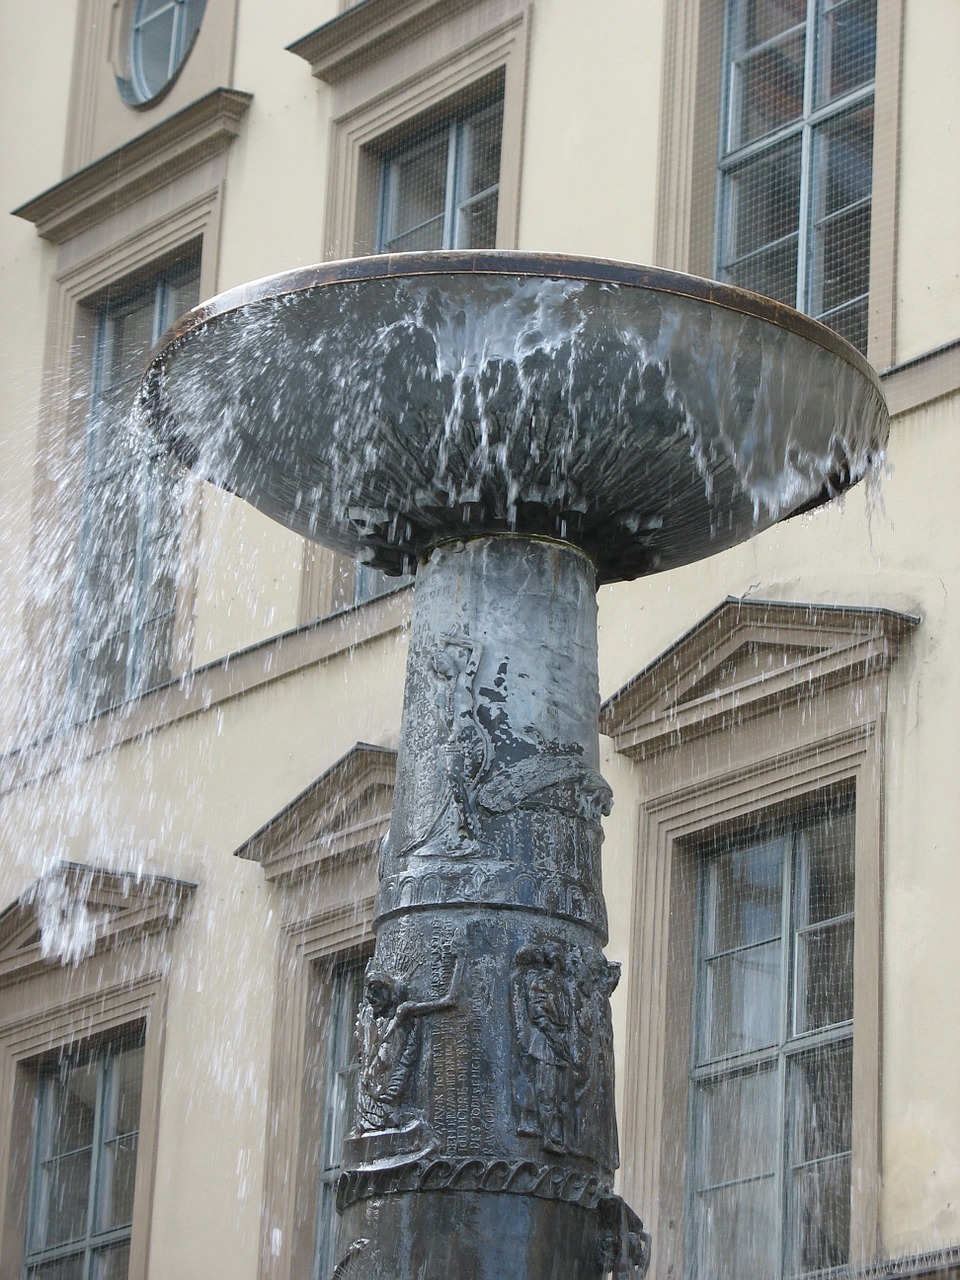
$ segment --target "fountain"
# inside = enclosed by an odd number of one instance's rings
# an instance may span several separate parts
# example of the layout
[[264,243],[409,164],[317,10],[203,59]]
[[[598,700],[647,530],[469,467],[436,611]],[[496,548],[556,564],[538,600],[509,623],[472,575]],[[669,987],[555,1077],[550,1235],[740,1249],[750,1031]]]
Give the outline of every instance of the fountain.
[[589,1280],[643,1275],[650,1246],[639,1219],[612,1190],[618,1160],[609,997],[620,971],[605,959],[606,919],[600,877],[601,822],[612,796],[599,772],[596,585],[668,569],[732,546],[783,518],[823,502],[863,477],[884,450],[888,419],[876,376],[858,353],[822,325],[767,299],[694,278],[617,263],[514,253],[406,254],[336,263],[267,279],[224,294],[185,316],[159,345],[144,380],[142,401],[149,425],[189,467],[296,531],[390,573],[417,572],[392,822],[381,852],[375,946],[357,1022],[360,1059],[357,1112],[337,1193],[342,1225],[336,1280]]

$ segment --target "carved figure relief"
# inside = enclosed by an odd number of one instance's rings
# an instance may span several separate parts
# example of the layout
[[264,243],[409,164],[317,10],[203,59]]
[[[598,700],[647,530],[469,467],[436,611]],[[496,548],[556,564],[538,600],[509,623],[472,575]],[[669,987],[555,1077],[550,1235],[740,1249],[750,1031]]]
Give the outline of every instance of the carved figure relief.
[[425,829],[399,855],[443,856],[496,859],[507,854],[502,848],[503,832],[491,838],[490,821],[523,810],[538,812],[589,825],[600,839],[600,816],[611,812],[612,792],[598,772],[585,763],[581,745],[547,740],[532,725],[517,731],[507,716],[507,658],[500,663],[492,683],[480,684],[478,679],[484,648],[463,630],[442,634],[426,662],[433,684],[429,707],[438,734],[442,772],[441,787]]
[[518,1114],[518,1133],[538,1136],[544,1150],[564,1154],[569,1148],[573,1077],[572,1037],[574,1012],[573,995],[566,973],[562,951],[558,943],[548,942],[541,945],[526,944],[515,954],[512,992],[515,1033],[520,1055],[520,1070],[515,1079],[515,1098]]
[[556,1153],[593,1154],[582,1149],[589,1144],[612,1171],[619,1163],[614,1097],[613,1036],[609,997],[619,981],[620,968],[595,950],[586,955],[581,947],[550,941],[525,943],[516,953],[511,981],[511,996],[517,1058],[514,1094],[518,1133],[538,1137],[544,1150]]
[[423,1017],[456,1008],[464,961],[458,953],[448,990],[442,996],[411,999],[406,983],[382,969],[371,965],[365,977],[363,998],[357,1018],[357,1035],[359,1050],[359,1072],[356,1119],[352,1137],[415,1126],[423,1115],[409,1104],[414,1070],[421,1051]]

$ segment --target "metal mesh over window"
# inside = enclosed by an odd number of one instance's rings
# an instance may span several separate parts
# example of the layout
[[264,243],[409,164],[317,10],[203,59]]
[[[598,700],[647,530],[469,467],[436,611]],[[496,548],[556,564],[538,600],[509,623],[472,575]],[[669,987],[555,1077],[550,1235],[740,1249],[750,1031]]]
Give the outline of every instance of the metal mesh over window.
[[689,1176],[692,1276],[711,1280],[761,1280],[814,1273],[849,1261],[852,1086],[854,815],[853,797],[830,795],[782,818],[764,815],[746,829],[714,835],[702,849],[694,1022]]
[[717,271],[721,278],[793,305],[823,320],[862,350],[866,350],[871,201],[877,0],[729,0],[726,13],[723,107],[720,138]]
[[126,1280],[128,1266],[138,1143],[143,1061],[143,1034],[135,1034],[86,1052],[66,1055],[38,1074],[24,1280]]

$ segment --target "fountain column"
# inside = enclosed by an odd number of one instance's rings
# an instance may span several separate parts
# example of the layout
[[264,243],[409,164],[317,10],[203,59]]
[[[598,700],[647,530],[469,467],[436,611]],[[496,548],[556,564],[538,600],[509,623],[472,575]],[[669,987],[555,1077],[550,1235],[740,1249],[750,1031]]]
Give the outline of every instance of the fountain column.
[[392,821],[381,855],[376,951],[368,970],[358,1024],[360,1064],[356,1121],[346,1146],[337,1202],[343,1217],[337,1280],[590,1280],[613,1268],[618,1276],[638,1275],[646,1247],[640,1223],[611,1192],[618,1161],[609,998],[620,973],[601,953],[608,934],[601,882],[601,816],[610,810],[611,791],[599,773],[595,566],[587,555],[567,543],[523,536],[493,535],[446,543],[434,550],[417,574]]

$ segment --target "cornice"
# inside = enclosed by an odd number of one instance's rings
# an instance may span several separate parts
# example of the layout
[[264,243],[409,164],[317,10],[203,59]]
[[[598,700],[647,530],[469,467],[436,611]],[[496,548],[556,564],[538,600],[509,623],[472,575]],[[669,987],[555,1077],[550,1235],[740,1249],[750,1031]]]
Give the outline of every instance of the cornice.
[[362,64],[380,57],[433,26],[477,5],[482,0],[363,0],[310,33],[287,46],[287,50],[306,60],[315,76],[331,85],[344,81]]
[[0,988],[60,965],[74,963],[170,927],[177,922],[197,885],[165,876],[143,875],[69,862],[58,862],[0,914]]
[[374,855],[389,823],[396,764],[396,751],[359,742],[237,850],[235,856],[260,862],[267,880],[286,884],[300,879],[321,867]]
[[830,688],[887,670],[895,659],[903,638],[919,624],[919,618],[886,609],[738,599],[730,596],[601,706],[600,729],[612,738],[618,751],[638,758],[730,727]]
[[156,190],[226,149],[237,135],[252,100],[252,94],[219,88],[12,211],[14,215],[34,223],[40,236],[58,245],[64,242]]

